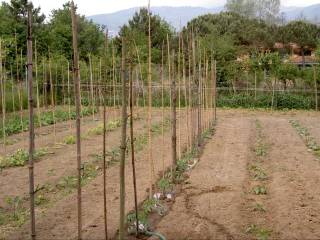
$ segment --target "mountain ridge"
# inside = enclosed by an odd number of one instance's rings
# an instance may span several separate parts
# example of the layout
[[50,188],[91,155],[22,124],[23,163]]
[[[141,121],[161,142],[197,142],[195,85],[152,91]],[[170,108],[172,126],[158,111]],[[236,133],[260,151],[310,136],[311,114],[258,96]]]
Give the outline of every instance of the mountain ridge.
[[[154,13],[158,15],[165,20],[170,24],[177,30],[184,26],[192,19],[205,14],[211,13],[213,14],[221,12],[224,10],[224,6],[210,8],[185,6],[179,7],[161,6],[163,7],[152,7],[151,10]],[[121,27],[128,22],[128,20],[142,7],[136,7],[122,10],[112,13],[105,14],[101,14],[89,16],[87,18],[100,25],[106,25],[111,35],[116,35]],[[320,4],[315,4],[305,7],[282,7],[281,10],[284,15],[288,21],[299,19],[305,19],[313,22],[319,24],[320,20]]]

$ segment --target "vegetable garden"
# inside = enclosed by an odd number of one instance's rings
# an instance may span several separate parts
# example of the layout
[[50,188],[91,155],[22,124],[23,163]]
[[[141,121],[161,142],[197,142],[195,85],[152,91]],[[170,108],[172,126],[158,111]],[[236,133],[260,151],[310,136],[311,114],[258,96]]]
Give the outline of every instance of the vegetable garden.
[[[106,30],[100,56],[90,52],[79,52],[79,33],[82,25],[72,0],[68,6],[72,39],[72,57],[57,56],[49,51],[45,56],[38,56],[37,34],[33,4],[27,5],[27,55],[19,54],[17,40],[15,35],[14,64],[6,58],[12,58],[8,43],[0,37],[1,118],[0,177],[0,239],[172,239],[255,238],[319,238],[319,217],[308,210],[319,210],[317,180],[319,176],[320,138],[318,103],[317,67],[312,68],[311,83],[303,88],[287,88],[287,83],[281,84],[280,70],[275,68],[279,60],[277,55],[267,55],[242,64],[243,68],[229,70],[230,86],[226,87],[219,81],[225,66],[216,59],[216,55],[194,31],[183,30],[173,36],[165,34],[158,50],[153,49],[152,26],[155,20],[149,7],[147,11],[147,56],[128,35],[136,33],[124,28],[119,37],[110,39]],[[267,57],[275,57],[267,62],[268,71],[261,67]],[[298,162],[305,158],[306,163]]]

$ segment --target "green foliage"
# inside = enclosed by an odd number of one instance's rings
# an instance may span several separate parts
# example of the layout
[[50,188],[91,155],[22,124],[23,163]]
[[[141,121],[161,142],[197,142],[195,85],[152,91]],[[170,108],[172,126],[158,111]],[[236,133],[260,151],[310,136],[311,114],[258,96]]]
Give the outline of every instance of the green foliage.
[[253,207],[253,211],[258,212],[266,212],[266,211],[265,207],[261,204],[260,203],[256,203]]
[[284,28],[285,38],[287,42],[293,42],[297,44],[302,47],[302,51],[304,52],[305,48],[309,47],[315,48],[318,42],[317,43],[320,31],[319,33],[319,28],[314,24],[308,22],[306,21],[301,20],[297,21],[289,22],[289,23],[282,28]]
[[[39,123],[40,121],[42,126],[46,126],[54,124],[56,122],[61,122],[69,120],[69,112],[65,110],[61,109],[57,109],[55,112],[55,116],[54,117],[51,111],[42,112],[41,115],[40,120],[39,122],[38,115],[35,115],[34,120],[35,127],[39,127]],[[29,119],[25,114],[22,119],[22,125],[21,122],[20,116],[14,115],[12,115],[6,119],[5,127],[6,135],[8,136],[22,132],[28,130]],[[82,110],[81,115],[82,117],[87,116],[92,114],[92,108],[88,107],[83,107]],[[72,120],[74,120],[76,116],[76,114],[75,110],[72,110],[70,116]],[[2,132],[2,130],[3,126],[0,126],[0,132]]]
[[263,181],[268,179],[268,177],[265,171],[260,166],[256,165],[251,165],[249,168],[249,170],[251,174],[255,181],[256,180]]
[[[106,132],[108,132],[112,131],[117,128],[121,126],[121,121],[117,119],[118,120],[110,121],[106,124]],[[88,135],[102,135],[103,133],[103,124],[99,124],[97,127],[93,128],[88,131]]]
[[64,139],[64,143],[68,145],[72,145],[76,143],[76,139],[75,136],[71,135],[70,136],[66,136]]
[[247,227],[249,228],[246,229],[246,233],[248,233],[252,234],[256,236],[258,240],[267,240],[270,236],[272,232],[271,230],[260,227],[256,226],[258,225],[253,224]]
[[[2,168],[15,167],[19,166],[23,166],[28,162],[29,158],[29,154],[26,150],[20,149],[19,149],[14,153],[5,157],[0,157],[0,169]],[[49,154],[48,149],[44,148],[42,149],[36,150],[34,154],[34,160],[38,160],[42,157],[48,154]]]
[[308,129],[308,128],[305,127],[301,125],[301,123],[297,120],[290,120],[290,122],[293,128],[295,128],[297,132],[304,141],[306,145],[314,154],[319,160],[320,158],[320,146],[314,138],[315,137],[312,137]]
[[[148,55],[148,31],[149,26],[148,21],[148,10],[145,8],[141,8],[133,17],[129,22],[120,29],[119,34],[115,42],[118,50],[120,51],[121,47],[121,38],[125,37],[131,41],[126,44],[130,44],[127,48],[132,61],[138,63],[138,59],[136,49],[137,47],[140,57],[140,61],[146,63]],[[150,18],[151,25],[152,59],[152,63],[161,63],[161,50],[163,42],[166,42],[166,38],[168,33],[170,40],[173,34],[173,31],[170,25],[165,21],[158,16],[151,13]]]
[[265,186],[262,186],[258,185],[260,186],[255,186],[252,190],[252,192],[256,195],[265,195],[267,194],[267,190]]
[[[272,94],[261,94],[257,95],[257,99],[255,100],[254,96],[242,93],[237,94],[221,94],[217,100],[218,107],[225,107],[240,108],[238,107],[247,108],[271,108],[272,98]],[[313,96],[309,96],[299,95],[291,93],[279,93],[275,95],[275,108],[280,110],[285,109],[305,109],[307,110],[315,108],[315,102]]]
[[0,208],[0,225],[4,225],[10,222],[14,226],[20,227],[21,226],[27,221],[28,211],[22,206],[23,200],[22,198],[18,196],[13,196],[15,197],[5,197],[5,201],[9,206],[9,211],[8,211],[3,210],[2,212]]

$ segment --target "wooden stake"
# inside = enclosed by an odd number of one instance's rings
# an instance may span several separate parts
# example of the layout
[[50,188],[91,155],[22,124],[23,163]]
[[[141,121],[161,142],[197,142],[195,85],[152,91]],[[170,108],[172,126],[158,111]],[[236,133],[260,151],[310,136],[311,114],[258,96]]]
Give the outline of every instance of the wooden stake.
[[49,78],[50,84],[51,100],[52,113],[53,121],[53,129],[54,139],[54,143],[56,143],[56,129],[55,122],[56,124],[55,115],[55,106],[54,89],[55,89],[54,86],[52,76],[51,62],[50,53],[49,54]]
[[[104,212],[104,225],[105,235],[105,239],[108,240],[108,236],[107,219],[107,209],[106,190],[106,166],[107,168],[106,161],[106,125],[107,121],[106,110],[106,101],[102,94],[103,102],[103,188]],[[108,30],[106,30],[105,41],[104,58],[105,62],[105,66],[107,69],[107,60],[108,40]],[[107,82],[107,74],[106,76],[106,84]]]
[[179,112],[178,119],[178,127],[179,125],[178,132],[178,157],[180,160],[181,156],[181,33],[179,33],[179,37],[178,58],[178,76],[177,74],[178,80],[178,114]]
[[148,5],[148,144],[149,152],[148,150],[148,155],[150,166],[150,187],[149,196],[151,200],[153,193],[154,173],[154,166],[152,152],[152,134],[151,130],[152,126],[151,124],[152,114],[152,73],[151,44],[151,19],[150,4],[150,0],[149,0]]
[[105,239],[107,240],[108,238],[107,218],[107,208],[106,191],[106,166],[107,168],[106,161],[106,121],[107,123],[106,114],[106,108],[105,97],[103,100],[103,192],[104,210],[104,221]]
[[315,101],[316,107],[315,105],[315,110],[318,111],[318,93],[317,78],[316,68],[314,65],[313,69],[314,75],[314,81],[315,97]]
[[77,142],[76,140],[77,146],[77,166],[78,176],[77,197],[78,219],[78,239],[81,240],[82,238],[82,216],[81,185],[82,170],[81,159],[81,123],[80,110],[81,106],[80,91],[80,78],[79,73],[78,44],[77,37],[78,39],[77,30],[77,17],[75,12],[75,8],[73,0],[71,2],[72,29],[73,41],[73,64],[74,84],[75,94],[76,116],[76,132]]
[[92,62],[92,58],[90,53],[89,55],[89,63],[90,79],[90,87],[91,99],[91,103],[92,111],[93,121],[95,118],[95,101],[94,96],[93,81],[93,77]]
[[125,54],[126,52],[124,39],[122,39],[122,53],[121,68],[122,90],[122,126],[121,137],[121,141],[120,168],[120,214],[119,235],[119,239],[122,240],[124,239],[125,231],[124,226],[125,228],[125,158],[127,146],[126,142],[127,120],[127,98],[126,83],[127,77],[126,68],[125,63],[126,65],[126,58]]
[[136,226],[136,236],[138,236],[139,230],[138,208],[137,191],[136,179],[135,160],[134,140],[133,119],[134,118],[133,111],[133,87],[132,74],[132,70],[130,67],[130,83],[129,81],[130,87],[130,133],[131,151],[132,169],[133,173],[133,177],[134,195],[135,206]]
[[30,202],[30,206],[31,228],[31,238],[34,239],[36,238],[35,219],[35,212],[34,199],[35,195],[34,188],[34,165],[33,161],[34,147],[34,131],[33,108],[33,92],[32,94],[33,87],[33,83],[32,74],[33,76],[32,57],[33,53],[32,46],[32,10],[29,5],[28,12],[28,32],[27,51],[27,55],[28,60],[27,67],[28,88],[29,108],[29,184]]
[[216,60],[214,60],[213,69],[213,97],[214,103],[213,101],[214,111],[214,121],[218,120],[217,119],[217,112],[216,114],[217,106],[217,92],[216,88],[217,89],[216,85],[217,85],[216,65],[217,64]]
[[36,86],[37,102],[37,108],[38,122],[40,129],[41,127],[41,117],[40,100],[39,88],[38,77],[38,68],[37,59],[38,61],[37,56],[37,42],[35,39],[35,70]]
[[161,114],[162,120],[162,126],[161,130],[162,138],[162,150],[163,148],[162,155],[162,167],[163,177],[164,179],[165,171],[165,164],[164,157],[165,153],[164,148],[165,143],[164,132],[164,43],[162,43],[162,49],[161,54],[162,52],[161,67],[161,96],[162,112],[162,116]]
[[2,121],[3,139],[4,153],[6,153],[6,129],[5,125],[6,119],[6,105],[5,90],[6,92],[4,78],[5,76],[4,71],[2,66],[3,62],[2,49],[2,39],[0,39],[0,85],[1,91],[2,109]]
[[12,112],[15,113],[15,92],[14,87],[15,85],[13,77],[13,72],[12,65],[10,65],[10,75],[12,86],[11,85],[12,101]]

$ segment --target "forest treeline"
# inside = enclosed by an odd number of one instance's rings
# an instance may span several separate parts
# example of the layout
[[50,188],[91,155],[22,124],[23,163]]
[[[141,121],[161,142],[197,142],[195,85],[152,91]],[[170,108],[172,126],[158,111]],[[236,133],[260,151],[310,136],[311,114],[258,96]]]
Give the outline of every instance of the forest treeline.
[[[151,13],[152,64],[161,64],[162,49],[166,47],[167,35],[170,39],[172,51],[178,52],[179,35],[185,47],[183,56],[188,68],[188,55],[190,39],[194,38],[199,48],[196,55],[203,54],[218,61],[218,78],[219,86],[234,87],[246,79],[252,82],[255,76],[258,83],[264,82],[266,86],[271,85],[274,78],[284,83],[284,88],[291,81],[300,86],[313,84],[314,73],[308,68],[300,68],[286,61],[292,50],[289,45],[294,43],[301,47],[302,58],[311,49],[317,53],[320,52],[317,48],[319,43],[320,29],[317,25],[301,20],[286,23],[280,12],[280,0],[227,0],[226,11],[216,14],[209,14],[192,19],[179,33],[174,29],[163,19],[159,16]],[[121,28],[117,37],[106,39],[107,26],[100,26],[89,20],[84,16],[78,14],[79,52],[81,64],[88,66],[91,58],[96,67],[111,69],[114,62],[119,62],[122,36],[130,40],[128,48],[131,64],[141,64],[143,80],[146,81],[148,50],[148,12],[147,8],[141,8],[126,25]],[[39,8],[33,7],[34,33],[34,39],[38,62],[45,61],[49,59],[58,61],[60,65],[72,60],[72,44],[70,3],[66,3],[59,9],[53,10],[50,16],[44,16]],[[7,69],[11,69],[12,77],[18,81],[24,76],[24,69],[26,49],[27,17],[28,0],[11,0],[9,3],[2,2],[0,9],[0,31],[3,62]],[[275,43],[280,43],[284,46],[280,49],[275,49]],[[102,72],[102,77],[108,74],[108,70]]]

